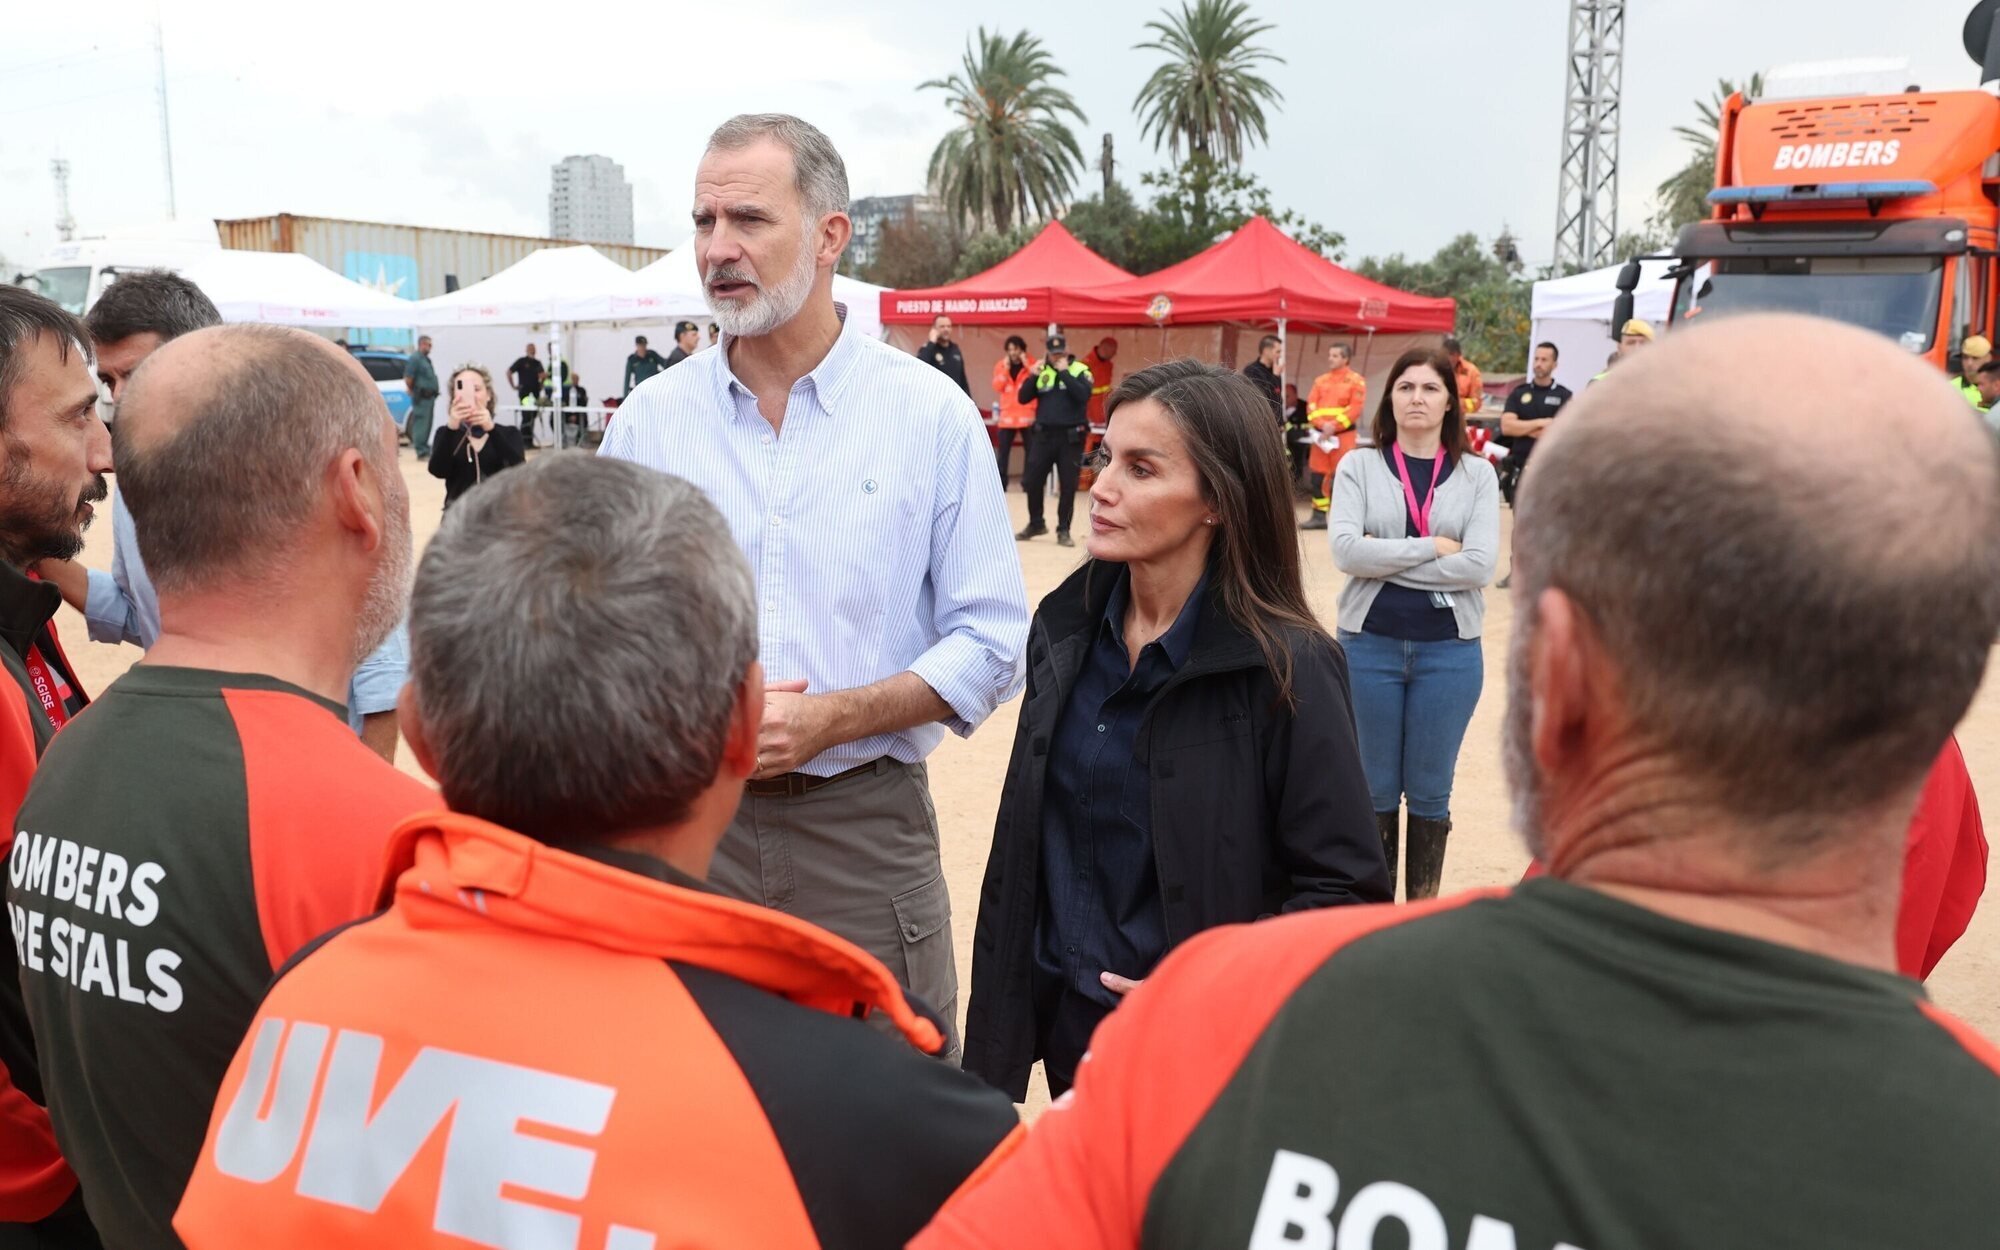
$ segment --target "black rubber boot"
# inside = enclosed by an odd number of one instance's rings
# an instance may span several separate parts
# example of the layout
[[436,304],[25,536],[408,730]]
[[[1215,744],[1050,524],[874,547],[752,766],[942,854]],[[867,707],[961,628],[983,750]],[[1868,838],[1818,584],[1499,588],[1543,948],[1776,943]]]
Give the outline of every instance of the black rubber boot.
[[1395,900],[1398,873],[1399,811],[1376,812],[1376,819],[1387,866],[1391,903]]
[[1407,898],[1411,901],[1436,897],[1440,887],[1448,836],[1452,827],[1449,819],[1437,820],[1412,816],[1408,819],[1407,886]]

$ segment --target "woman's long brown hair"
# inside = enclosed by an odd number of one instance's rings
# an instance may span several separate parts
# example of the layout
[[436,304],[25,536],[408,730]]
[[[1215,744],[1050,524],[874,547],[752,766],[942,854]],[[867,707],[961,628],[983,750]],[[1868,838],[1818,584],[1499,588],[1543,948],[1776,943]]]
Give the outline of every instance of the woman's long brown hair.
[[1416,348],[1406,352],[1397,359],[1386,380],[1372,423],[1372,433],[1378,453],[1389,447],[1397,439],[1392,396],[1396,384],[1409,369],[1427,365],[1437,373],[1448,393],[1447,408],[1441,428],[1441,450],[1455,470],[1460,458],[1470,451],[1466,422],[1457,388],[1456,372],[1449,357],[1440,350],[1433,348]]
[[1247,380],[1233,372],[1186,358],[1149,367],[1127,376],[1107,399],[1107,419],[1125,404],[1148,398],[1161,405],[1180,433],[1199,474],[1203,496],[1219,518],[1210,558],[1210,594],[1218,594],[1228,617],[1260,646],[1283,703],[1295,707],[1292,653],[1281,632],[1285,626],[1331,641],[1308,604],[1303,587],[1301,554],[1282,430],[1263,395]]

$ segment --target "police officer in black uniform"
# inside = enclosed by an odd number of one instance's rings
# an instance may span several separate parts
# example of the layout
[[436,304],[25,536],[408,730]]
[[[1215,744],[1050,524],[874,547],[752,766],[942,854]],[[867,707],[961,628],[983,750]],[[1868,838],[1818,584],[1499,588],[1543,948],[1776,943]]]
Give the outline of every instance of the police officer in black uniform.
[[[1510,392],[1503,409],[1500,426],[1500,439],[1510,450],[1500,469],[1500,486],[1510,508],[1520,481],[1536,443],[1572,396],[1571,390],[1554,382],[1553,374],[1560,352],[1551,341],[1535,345],[1530,380],[1520,383]],[[1497,584],[1504,589],[1511,576],[1511,572]]]
[[1045,495],[1050,469],[1056,470],[1059,483],[1057,544],[1066,548],[1074,545],[1070,532],[1088,422],[1088,407],[1093,381],[1089,367],[1069,353],[1064,335],[1049,335],[1042,368],[1024,377],[1017,396],[1020,402],[1036,401],[1036,420],[1029,432],[1023,478],[1028,504],[1029,524],[1015,536],[1023,541],[1049,533],[1044,520]]
[[1540,436],[1572,396],[1572,391],[1554,382],[1553,375],[1559,353],[1554,343],[1542,342],[1534,348],[1531,378],[1516,386],[1505,401],[1499,433],[1511,451],[1506,462],[1511,471],[1502,479],[1506,497],[1511,506],[1520,473],[1525,467]]

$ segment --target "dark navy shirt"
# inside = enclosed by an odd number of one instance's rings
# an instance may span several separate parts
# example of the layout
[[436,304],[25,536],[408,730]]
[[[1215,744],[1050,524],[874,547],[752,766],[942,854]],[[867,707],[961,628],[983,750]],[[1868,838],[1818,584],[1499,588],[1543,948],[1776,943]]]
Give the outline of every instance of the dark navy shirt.
[[1129,572],[1122,571],[1058,722],[1050,749],[1044,793],[1041,900],[1037,923],[1036,999],[1044,1059],[1065,1079],[1071,1077],[1095,1026],[1121,1000],[1098,980],[1107,971],[1136,980],[1145,977],[1166,951],[1167,939],[1151,837],[1150,780],[1146,764],[1134,759],[1138,735],[1151,701],[1188,659],[1206,588],[1205,575],[1170,628],[1130,662],[1123,638],[1123,619],[1130,601]]
[[[1407,641],[1445,641],[1459,638],[1456,616],[1449,606],[1438,607],[1429,592],[1385,581],[1362,626],[1365,633]],[[1405,455],[1404,461],[1419,504],[1427,497],[1434,467],[1443,466],[1439,479],[1440,485],[1451,473],[1449,460],[1441,452],[1436,459],[1422,459]],[[1406,537],[1420,537],[1414,512],[1405,500]],[[1394,478],[1397,474],[1393,446],[1380,450]]]

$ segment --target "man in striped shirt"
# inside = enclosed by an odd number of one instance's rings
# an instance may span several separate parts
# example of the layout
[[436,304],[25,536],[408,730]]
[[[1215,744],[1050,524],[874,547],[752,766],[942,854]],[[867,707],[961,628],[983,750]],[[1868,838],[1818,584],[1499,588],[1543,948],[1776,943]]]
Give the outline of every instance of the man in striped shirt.
[[844,163],[821,131],[793,117],[740,115],[715,131],[696,176],[693,246],[711,307],[724,332],[721,345],[640,386],[625,403],[600,453],[672,472],[700,486],[724,514],[757,579],[760,659],[770,676],[755,775],[712,868],[711,883],[731,895],[799,915],[863,946],[948,1022],[956,1022],[956,974],[937,828],[922,762],[949,729],[966,736],[1019,688],[1028,617],[1023,581],[985,431],[969,397],[934,368],[854,331],[831,293],[832,270],[852,234]]

